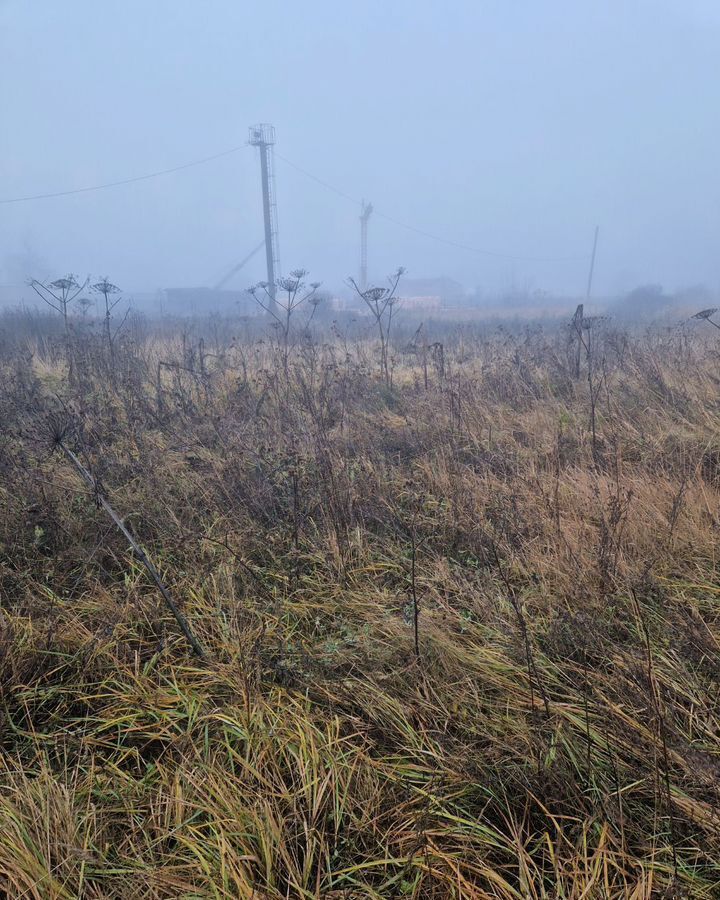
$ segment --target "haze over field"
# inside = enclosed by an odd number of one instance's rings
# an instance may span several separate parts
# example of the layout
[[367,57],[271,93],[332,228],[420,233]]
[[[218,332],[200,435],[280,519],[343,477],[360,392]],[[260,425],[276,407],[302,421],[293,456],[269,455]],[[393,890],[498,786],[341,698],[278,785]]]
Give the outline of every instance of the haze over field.
[[[650,281],[670,289],[702,282],[715,291],[720,281],[717,246],[720,233],[717,56],[720,10],[712,0],[621,0],[593,5],[570,2],[364,2],[256,3],[117,0],[64,2],[7,0],[0,5],[0,111],[0,198],[6,199],[93,185],[168,168],[244,144],[248,125],[261,121],[276,125],[279,155],[352,198],[369,198],[380,213],[453,242],[521,257],[577,257],[572,261],[544,262],[488,256],[423,237],[376,214],[370,228],[370,276],[377,279],[401,263],[415,277],[445,275],[492,293],[515,285],[569,294],[583,293],[594,225],[601,229],[596,292],[611,295]],[[212,283],[263,237],[257,162],[252,147],[237,152],[181,172],[109,190],[0,206],[0,284],[71,271],[108,274],[129,291]],[[281,259],[285,270],[301,265],[331,286],[358,270],[358,205],[277,159]],[[235,287],[264,277],[262,255],[256,256]]]
[[0,0],[0,898],[31,900],[289,900],[718,900],[720,896],[720,272],[718,0],[383,0],[122,0]]

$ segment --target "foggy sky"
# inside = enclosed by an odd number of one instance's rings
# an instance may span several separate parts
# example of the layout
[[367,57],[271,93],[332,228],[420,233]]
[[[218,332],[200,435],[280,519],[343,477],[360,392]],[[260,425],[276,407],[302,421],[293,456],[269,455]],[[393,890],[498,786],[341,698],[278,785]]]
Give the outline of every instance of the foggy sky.
[[[175,166],[246,142],[248,125],[268,121],[277,128],[277,153],[354,198],[367,198],[390,217],[456,242],[519,256],[582,256],[577,262],[545,263],[489,257],[438,243],[375,216],[370,222],[370,275],[376,280],[402,263],[413,277],[446,275],[490,293],[514,286],[583,293],[594,225],[601,226],[595,289],[605,295],[653,281],[670,289],[700,283],[720,288],[719,62],[720,6],[715,0],[444,0],[307,0],[303,3],[277,0],[0,0],[0,199],[82,187]],[[67,271],[102,274],[129,290],[212,283],[263,238],[257,152],[246,146],[240,152],[192,169],[123,187],[36,202],[0,206],[0,282]],[[358,270],[358,207],[276,160],[282,270],[303,266],[331,287]],[[259,254],[232,286],[245,286],[265,275]]]

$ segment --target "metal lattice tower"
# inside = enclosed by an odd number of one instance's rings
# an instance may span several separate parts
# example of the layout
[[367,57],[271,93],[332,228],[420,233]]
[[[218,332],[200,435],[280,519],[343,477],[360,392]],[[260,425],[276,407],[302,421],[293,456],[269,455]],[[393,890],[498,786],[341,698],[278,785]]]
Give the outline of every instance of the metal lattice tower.
[[275,197],[274,157],[273,148],[275,141],[275,131],[273,126],[268,124],[258,124],[249,128],[249,143],[259,148],[260,154],[263,204],[268,291],[274,303],[276,294],[276,280],[280,275],[279,244],[278,238],[277,207]]
[[371,203],[366,204],[364,200],[362,201],[360,218],[361,230],[360,274],[359,282],[361,291],[365,291],[367,287],[367,226],[368,220],[374,208]]

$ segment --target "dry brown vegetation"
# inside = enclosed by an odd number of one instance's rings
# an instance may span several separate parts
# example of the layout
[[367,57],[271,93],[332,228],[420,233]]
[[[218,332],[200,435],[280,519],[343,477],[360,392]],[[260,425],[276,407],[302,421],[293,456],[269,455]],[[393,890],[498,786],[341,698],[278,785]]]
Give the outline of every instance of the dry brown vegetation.
[[[377,346],[368,336],[329,329],[284,342],[207,326],[206,333],[134,327],[111,344],[80,324],[57,335],[7,319],[0,345],[0,890],[12,898],[631,898],[720,896],[719,705],[720,356],[710,328],[618,332],[602,321],[590,325],[577,379],[573,328],[419,331],[414,344],[398,336],[390,349],[391,379],[378,370]],[[195,656],[145,568],[99,502],[106,497],[151,560],[205,652]],[[92,475],[91,490],[63,448],[72,451]]]

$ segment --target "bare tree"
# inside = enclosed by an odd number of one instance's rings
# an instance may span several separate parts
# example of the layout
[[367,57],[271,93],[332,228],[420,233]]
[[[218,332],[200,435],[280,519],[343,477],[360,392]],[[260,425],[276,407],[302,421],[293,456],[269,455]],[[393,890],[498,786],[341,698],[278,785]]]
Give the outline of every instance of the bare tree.
[[391,333],[394,311],[398,301],[397,290],[400,279],[405,271],[404,267],[399,267],[393,275],[388,276],[388,287],[380,287],[372,286],[362,291],[353,278],[349,278],[348,282],[356,291],[368,308],[374,320],[377,329],[380,342],[380,365],[381,377],[388,387],[392,387],[392,379],[389,363],[389,342]]
[[47,284],[36,279],[31,279],[28,284],[43,301],[62,316],[66,335],[69,331],[69,307],[86,287],[89,281],[89,276],[82,284],[77,281],[77,275],[69,274],[65,276]]

